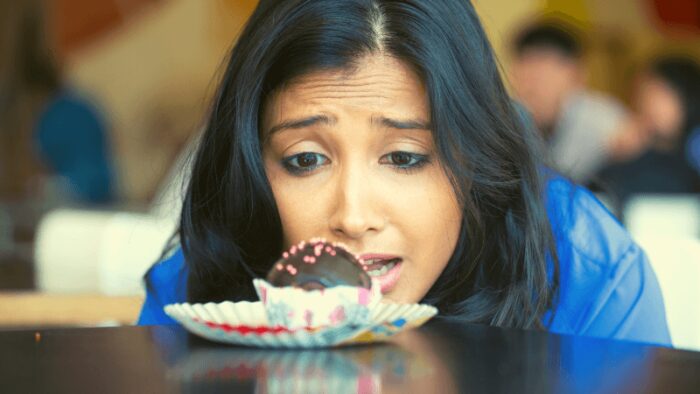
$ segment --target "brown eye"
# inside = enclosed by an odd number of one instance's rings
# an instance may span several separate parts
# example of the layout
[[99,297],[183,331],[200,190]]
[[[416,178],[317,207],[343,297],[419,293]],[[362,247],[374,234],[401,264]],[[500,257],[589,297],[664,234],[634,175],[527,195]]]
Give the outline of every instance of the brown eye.
[[380,162],[382,164],[387,164],[392,166],[399,170],[406,171],[418,169],[427,164],[430,160],[428,155],[402,151],[396,151],[387,154],[381,157]]
[[310,172],[323,165],[328,163],[328,158],[321,154],[312,152],[303,152],[286,158],[282,160],[282,164],[291,174],[301,174]]
[[304,168],[311,167],[315,166],[318,162],[318,158],[317,158],[316,154],[310,153],[305,153],[298,156],[298,166]]
[[390,154],[390,156],[392,164],[399,166],[406,166],[410,164],[412,159],[411,155],[405,152],[394,152]]

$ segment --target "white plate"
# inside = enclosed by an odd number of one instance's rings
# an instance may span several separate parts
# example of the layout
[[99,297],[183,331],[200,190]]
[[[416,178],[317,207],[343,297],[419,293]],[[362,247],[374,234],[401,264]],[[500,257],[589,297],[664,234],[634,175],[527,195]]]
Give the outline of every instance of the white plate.
[[265,308],[261,302],[232,302],[226,301],[219,303],[193,304],[183,303],[164,306],[165,313],[183,325],[186,329],[194,334],[213,341],[239,345],[275,348],[312,348],[382,341],[403,330],[420,326],[436,314],[438,310],[433,306],[421,304],[404,304],[380,303],[371,308],[370,324],[363,326],[352,326],[346,325],[325,327],[316,329],[302,329],[290,330],[279,327],[269,327]]

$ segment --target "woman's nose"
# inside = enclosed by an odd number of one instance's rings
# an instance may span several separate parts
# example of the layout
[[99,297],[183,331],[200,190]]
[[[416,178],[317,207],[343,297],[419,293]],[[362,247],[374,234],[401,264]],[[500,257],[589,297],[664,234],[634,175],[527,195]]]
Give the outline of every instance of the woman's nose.
[[333,209],[329,221],[330,229],[336,237],[345,238],[356,240],[368,234],[380,232],[385,227],[385,217],[380,210],[381,205],[380,198],[381,192],[372,185],[371,175],[355,170],[350,169],[341,172],[337,178],[335,188]]

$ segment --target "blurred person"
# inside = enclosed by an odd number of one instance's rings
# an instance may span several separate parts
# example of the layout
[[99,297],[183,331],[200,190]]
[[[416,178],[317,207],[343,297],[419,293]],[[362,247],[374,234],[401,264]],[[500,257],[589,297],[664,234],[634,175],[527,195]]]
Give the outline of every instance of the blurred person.
[[318,237],[345,244],[351,252],[360,255],[387,302],[434,304],[442,317],[468,322],[670,345],[662,295],[654,273],[642,249],[589,191],[544,167],[537,134],[524,123],[503,85],[489,42],[471,3],[464,0],[288,0],[260,2],[233,48],[193,161],[176,236],[164,249],[163,258],[146,273],[147,294],[138,324],[173,324],[162,308],[167,304],[257,300],[252,280],[264,277],[283,251],[303,240]]
[[628,126],[625,108],[612,98],[585,88],[583,57],[583,47],[572,27],[560,21],[541,21],[528,26],[518,34],[513,43],[515,55],[510,75],[515,94],[528,110],[547,143],[552,161],[556,168],[580,183],[587,183],[596,172],[608,161],[611,154],[611,145],[617,134]]
[[91,204],[110,203],[115,198],[113,165],[105,122],[93,104],[62,83],[59,68],[54,59],[46,32],[45,2],[41,0],[14,1],[2,0],[0,4],[0,199],[4,201],[65,200]]
[[601,170],[600,178],[606,186],[623,205],[631,195],[641,193],[677,193],[684,194],[700,192],[700,65],[689,57],[672,55],[658,57],[651,61],[639,75],[637,81],[633,99],[634,107],[634,116],[639,127],[620,136],[618,147],[620,161],[612,164]]

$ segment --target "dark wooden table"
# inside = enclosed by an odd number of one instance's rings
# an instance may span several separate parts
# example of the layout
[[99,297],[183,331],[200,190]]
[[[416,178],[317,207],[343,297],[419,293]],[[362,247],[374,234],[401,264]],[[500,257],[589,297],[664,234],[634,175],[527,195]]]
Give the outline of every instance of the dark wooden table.
[[550,392],[605,393],[648,392],[671,393],[700,393],[700,353],[661,348],[633,343],[554,335],[540,332],[503,329],[434,320],[422,328],[397,335],[393,343],[322,350],[263,350],[214,344],[192,336],[177,326],[135,327],[0,331],[0,393],[43,393],[72,392],[106,393],[211,392],[306,393],[321,392],[330,394],[392,392],[446,393],[457,392],[545,393]]

